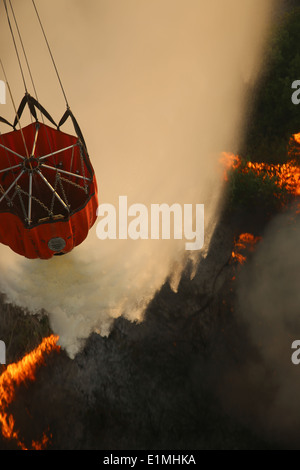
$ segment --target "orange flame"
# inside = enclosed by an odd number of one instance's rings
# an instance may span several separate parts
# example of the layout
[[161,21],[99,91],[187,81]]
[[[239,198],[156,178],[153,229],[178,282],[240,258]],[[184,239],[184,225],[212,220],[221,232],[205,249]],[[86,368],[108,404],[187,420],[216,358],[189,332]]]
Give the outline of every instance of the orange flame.
[[295,134],[292,136],[295,141],[299,144],[300,144],[300,133],[296,134]]
[[240,254],[235,252],[236,251],[232,251],[232,258],[236,260],[239,264],[244,264],[246,261],[246,257]]
[[253,251],[255,246],[257,242],[262,238],[258,236],[256,237],[249,233],[242,233],[235,242],[234,245],[234,249],[232,252],[232,259],[236,260],[239,264],[244,264],[247,260],[246,256],[243,255],[239,253],[239,250],[243,250],[247,249],[248,250]]
[[[283,164],[273,164],[250,162],[246,162],[242,167],[242,161],[240,157],[230,153],[224,152],[220,160],[224,168],[224,179],[228,181],[228,170],[233,169],[239,169],[241,172],[246,173],[252,171],[258,174],[262,174],[271,178],[276,176],[276,184],[281,188],[285,188],[290,193],[296,196],[300,196],[300,168],[295,159]],[[300,143],[300,133],[294,136],[296,141]]]
[[[7,409],[14,399],[15,395],[15,387],[28,380],[35,381],[35,374],[38,367],[44,363],[44,356],[49,354],[54,350],[59,351],[60,347],[56,344],[58,340],[58,336],[52,335],[43,339],[41,344],[34,350],[25,356],[18,362],[10,364],[0,376],[0,424],[2,431],[2,435],[7,439],[12,439],[16,440],[19,447],[23,450],[28,450],[23,442],[19,438],[19,432],[15,428],[15,421],[12,415],[7,413]],[[32,441],[32,449],[37,450],[42,450],[47,444],[48,438],[44,433],[41,440],[42,441]]]
[[224,152],[221,154],[220,161],[221,164],[224,169],[224,180],[228,182],[228,170],[237,168],[240,166],[241,162],[240,158],[232,153],[228,152]]

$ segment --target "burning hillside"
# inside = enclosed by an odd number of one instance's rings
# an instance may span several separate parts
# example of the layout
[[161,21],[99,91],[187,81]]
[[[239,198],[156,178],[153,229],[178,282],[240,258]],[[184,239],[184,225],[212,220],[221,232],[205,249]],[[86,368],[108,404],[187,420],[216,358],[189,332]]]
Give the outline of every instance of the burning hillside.
[[232,259],[237,262],[241,264],[245,263],[247,259],[245,255],[245,254],[240,253],[246,250],[253,251],[257,242],[262,238],[258,236],[256,238],[255,236],[249,233],[243,233],[235,240],[234,245],[234,249],[232,252]]
[[275,164],[245,161],[238,156],[227,152],[222,153],[221,162],[224,168],[224,178],[227,182],[230,169],[231,170],[237,170],[241,173],[245,174],[252,172],[257,175],[259,175],[265,180],[272,180],[280,188],[285,190],[290,194],[296,196],[300,196],[300,172],[299,157],[300,153],[299,149],[300,139],[300,133],[291,136],[289,148],[289,162],[282,164]]
[[[283,164],[274,164],[246,161],[232,153],[224,152],[221,157],[221,163],[224,169],[224,179],[227,183],[230,178],[230,172],[234,171],[240,175],[251,175],[260,179],[260,184],[268,183],[272,182],[273,188],[278,188],[290,197],[294,198],[300,196],[300,166],[299,162],[300,152],[299,148],[300,140],[300,133],[291,136],[288,152],[288,161]],[[240,264],[244,264],[247,259],[247,252],[253,251],[257,243],[262,238],[249,233],[242,233],[235,237],[231,260]],[[282,197],[282,193],[275,191],[268,197],[276,199],[280,202],[280,206],[284,206],[287,201],[287,197]],[[296,214],[299,214],[299,203],[296,207]],[[260,190],[259,185],[254,188]],[[260,194],[254,194],[254,198]],[[245,191],[249,190],[246,186]]]
[[[22,383],[35,380],[36,370],[44,363],[45,357],[53,351],[59,351],[60,347],[57,345],[58,337],[52,334],[50,337],[44,338],[40,345],[31,352],[26,355],[18,362],[9,364],[0,377],[0,424],[3,437],[9,440],[15,440],[19,448],[23,450],[29,450],[19,435],[13,415],[9,413],[8,409],[15,398],[16,388]],[[39,441],[32,440],[31,448],[35,450],[40,450],[46,447],[49,437],[44,433],[42,437]]]

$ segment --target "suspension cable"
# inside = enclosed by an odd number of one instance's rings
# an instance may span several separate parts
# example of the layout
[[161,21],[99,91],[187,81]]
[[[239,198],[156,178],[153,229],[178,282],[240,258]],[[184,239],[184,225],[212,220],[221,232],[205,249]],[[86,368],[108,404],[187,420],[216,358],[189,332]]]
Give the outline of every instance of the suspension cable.
[[22,138],[26,153],[26,156],[29,160],[29,155],[28,150],[23,132],[23,131],[18,114],[11,90],[6,74],[1,58],[0,60],[0,64],[4,75],[5,81],[7,85],[14,110],[16,114],[20,130]]
[[64,96],[67,108],[69,109],[69,106],[65,91],[56,65],[50,46],[48,41],[46,35],[44,28],[39,15],[36,5],[34,0],[32,0],[33,5],[39,22],[45,41],[54,67],[56,72],[56,73],[61,89]]
[[19,39],[22,49],[26,64],[33,88],[37,101],[39,101],[38,98],[36,89],[31,70],[27,56],[22,38],[18,24],[15,14],[12,4],[11,0],[9,0],[9,4],[11,9]]
[[8,12],[6,0],[3,0],[4,6],[5,6],[6,14],[9,26],[9,27],[12,37],[16,53],[23,81],[24,87],[27,94],[28,92],[24,74],[20,58],[14,35]]
[[[36,99],[39,103],[39,100],[33,77],[29,63],[24,44],[18,24],[17,20],[12,4],[11,0],[9,0],[10,7],[11,9],[19,39],[22,49],[25,60],[28,70],[35,96]],[[47,127],[46,130],[46,135],[49,147],[52,153],[52,147],[48,133]],[[43,123],[44,125],[45,123],[43,114],[40,110],[41,119]]]

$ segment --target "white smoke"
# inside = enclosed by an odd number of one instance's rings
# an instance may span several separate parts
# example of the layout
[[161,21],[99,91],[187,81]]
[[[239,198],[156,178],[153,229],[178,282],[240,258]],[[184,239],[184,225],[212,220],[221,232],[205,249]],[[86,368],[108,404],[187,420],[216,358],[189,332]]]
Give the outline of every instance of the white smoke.
[[[243,105],[247,88],[256,78],[259,69],[262,46],[268,28],[273,2],[256,0],[189,0],[124,0],[54,0],[50,3],[36,1],[73,111],[80,123],[98,179],[100,201],[117,205],[119,195],[127,195],[129,204],[142,203],[148,206],[153,203],[205,204],[206,248],[211,228],[216,216],[221,187],[221,172],[218,166],[219,152],[237,148],[242,123]],[[70,254],[49,261],[27,260],[13,254],[8,248],[1,246],[1,289],[9,300],[34,312],[42,308],[48,311],[52,328],[60,337],[60,343],[72,357],[92,330],[107,335],[113,319],[123,313],[132,320],[141,320],[144,307],[174,268],[184,257],[184,241],[99,241],[94,226],[85,242]],[[16,11],[41,102],[58,121],[64,111],[64,103],[44,44],[30,2],[16,3]],[[1,30],[2,51],[8,77],[18,102],[22,96],[22,87],[7,28]]]

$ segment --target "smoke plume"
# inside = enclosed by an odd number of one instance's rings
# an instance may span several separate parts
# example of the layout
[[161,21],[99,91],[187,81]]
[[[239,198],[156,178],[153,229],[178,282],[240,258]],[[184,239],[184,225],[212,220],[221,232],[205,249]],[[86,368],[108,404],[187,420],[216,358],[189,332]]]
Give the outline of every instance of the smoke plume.
[[270,224],[249,265],[245,266],[245,270],[239,281],[238,292],[238,312],[247,327],[251,344],[255,347],[256,353],[251,355],[245,360],[242,350],[238,369],[230,371],[229,375],[223,378],[224,401],[227,407],[231,404],[231,411],[238,412],[241,417],[253,425],[258,433],[290,448],[299,448],[299,396],[300,390],[299,365],[292,363],[292,343],[300,338],[300,320],[299,316],[300,294],[298,285],[300,266],[299,244],[300,224],[294,209],[279,216]]
[[[53,0],[50,4],[42,1],[37,4],[73,112],[80,123],[97,176],[100,203],[113,203],[117,208],[119,195],[127,195],[129,204],[142,203],[149,207],[153,203],[205,204],[205,249],[215,221],[221,194],[221,170],[218,165],[220,151],[237,149],[243,121],[243,108],[247,92],[255,81],[261,65],[262,46],[266,36],[274,2],[254,0],[200,0],[155,0],[151,1],[129,0],[63,0]],[[107,335],[113,319],[123,314],[132,321],[141,320],[144,307],[170,274],[179,274],[186,255],[183,240],[125,240],[99,241],[94,226],[85,242],[70,254],[47,261],[22,259],[2,245],[0,285],[8,300],[34,312],[44,308],[49,314],[51,326],[70,356],[74,356],[92,330]],[[30,2],[15,2],[16,11],[40,101],[57,120],[66,108]],[[15,99],[18,103],[24,94],[7,26],[1,29],[2,56]],[[9,103],[5,109],[7,114],[14,111]]]

